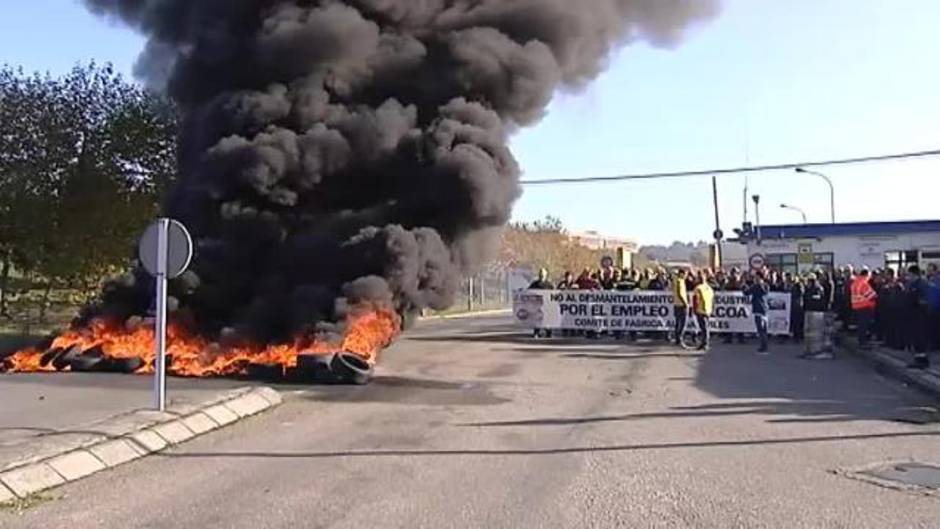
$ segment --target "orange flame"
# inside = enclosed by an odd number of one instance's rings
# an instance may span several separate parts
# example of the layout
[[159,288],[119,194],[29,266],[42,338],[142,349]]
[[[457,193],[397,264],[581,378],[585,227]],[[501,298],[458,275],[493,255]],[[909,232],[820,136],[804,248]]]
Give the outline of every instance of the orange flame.
[[[298,337],[290,344],[271,345],[267,346],[245,345],[224,348],[194,334],[178,322],[170,322],[167,329],[167,354],[173,358],[167,370],[175,376],[194,377],[232,376],[245,374],[247,367],[252,364],[282,365],[285,369],[297,366],[297,357],[301,354],[327,354],[339,351],[345,351],[358,354],[374,365],[380,351],[389,345],[400,332],[401,317],[394,311],[370,306],[355,307],[347,320],[346,333],[339,342],[331,342],[317,336]],[[154,369],[154,330],[152,325],[141,325],[133,329],[101,321],[96,321],[85,328],[68,331],[55,339],[51,347],[66,349],[77,346],[84,350],[100,346],[106,358],[119,359],[141,358],[144,363],[137,373],[152,373]],[[7,372],[46,372],[57,371],[53,365],[40,365],[45,351],[25,349],[6,359]]]

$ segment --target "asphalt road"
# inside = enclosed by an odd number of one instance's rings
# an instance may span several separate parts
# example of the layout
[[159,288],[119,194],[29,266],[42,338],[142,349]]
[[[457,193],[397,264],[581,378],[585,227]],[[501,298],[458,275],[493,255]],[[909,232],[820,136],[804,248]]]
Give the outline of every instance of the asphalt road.
[[376,382],[365,388],[284,388],[289,398],[280,408],[174,450],[54,491],[48,502],[19,514],[0,512],[0,528],[326,528],[556,528],[588,527],[761,528],[940,528],[940,499],[875,485],[844,476],[840,471],[891,460],[940,461],[940,424],[918,424],[930,416],[920,408],[937,402],[878,376],[869,366],[851,359],[814,363],[794,359],[795,348],[779,346],[771,357],[757,357],[750,346],[718,346],[706,355],[694,355],[663,346],[535,341],[518,334],[503,320],[490,318],[426,322],[386,353]]

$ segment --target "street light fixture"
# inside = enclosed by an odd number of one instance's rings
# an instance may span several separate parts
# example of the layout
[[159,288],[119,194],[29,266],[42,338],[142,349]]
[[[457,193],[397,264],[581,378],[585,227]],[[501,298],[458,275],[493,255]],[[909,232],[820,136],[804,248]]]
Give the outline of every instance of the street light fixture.
[[779,206],[783,209],[793,210],[796,211],[802,215],[803,221],[804,224],[808,224],[807,216],[806,215],[804,211],[800,208],[793,206],[791,206],[786,204],[782,204]]
[[834,225],[836,223],[835,208],[835,194],[833,182],[830,177],[822,173],[806,169],[798,166],[795,170],[797,173],[814,175],[822,178],[826,181],[830,188],[830,199],[831,217],[831,221]]

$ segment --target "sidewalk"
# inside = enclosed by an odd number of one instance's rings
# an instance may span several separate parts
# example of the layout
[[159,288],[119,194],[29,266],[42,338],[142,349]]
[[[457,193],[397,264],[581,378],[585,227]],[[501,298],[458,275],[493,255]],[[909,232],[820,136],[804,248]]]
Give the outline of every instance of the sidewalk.
[[453,319],[457,319],[478,317],[507,316],[512,314],[512,308],[503,308],[501,309],[490,309],[475,311],[456,312],[441,314],[430,314],[426,316],[422,316],[418,318],[419,321],[428,320]]
[[911,353],[899,351],[876,345],[870,349],[861,349],[858,345],[857,339],[853,336],[843,338],[844,344],[844,349],[848,352],[869,360],[892,377],[899,379],[924,391],[940,397],[940,356],[932,355],[931,359],[932,363],[931,368],[924,370],[909,369],[907,365],[912,361]]
[[281,396],[271,389],[244,387],[243,381],[170,379],[168,383],[168,410],[164,413],[152,411],[152,377],[100,374],[61,373],[45,374],[0,375],[0,482],[0,503],[20,498],[122,464],[219,428],[279,404]]

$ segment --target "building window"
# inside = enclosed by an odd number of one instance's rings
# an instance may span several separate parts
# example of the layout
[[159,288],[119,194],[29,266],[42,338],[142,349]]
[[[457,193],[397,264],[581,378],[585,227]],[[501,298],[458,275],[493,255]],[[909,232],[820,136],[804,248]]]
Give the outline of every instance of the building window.
[[766,256],[766,263],[768,267],[776,271],[783,273],[789,272],[794,274],[798,273],[798,259],[797,254],[793,253],[794,254],[770,254]]
[[913,250],[909,251],[901,251],[885,252],[885,261],[886,267],[894,270],[897,272],[904,272],[911,266],[919,264],[918,254],[918,250]]
[[817,269],[823,269],[828,272],[833,271],[834,267],[834,253],[818,253],[814,255],[814,267]]

